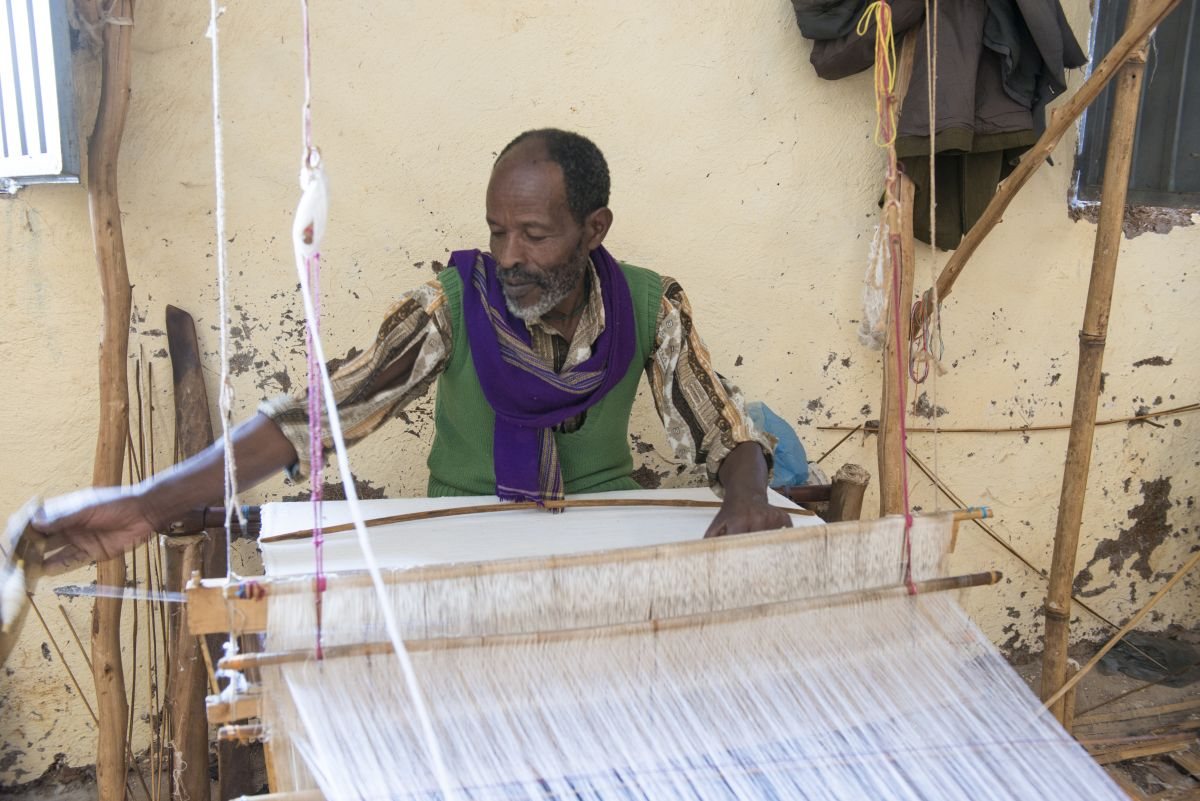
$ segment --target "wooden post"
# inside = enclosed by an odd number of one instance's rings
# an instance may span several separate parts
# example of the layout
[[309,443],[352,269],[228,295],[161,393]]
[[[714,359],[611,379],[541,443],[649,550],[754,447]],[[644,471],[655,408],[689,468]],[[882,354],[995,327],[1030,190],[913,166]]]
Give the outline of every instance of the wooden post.
[[[200,656],[197,638],[188,632],[186,605],[174,605],[170,611],[173,648],[168,698],[172,724],[172,767],[174,798],[178,801],[207,801],[210,795],[208,727],[206,721],[207,675]],[[214,437],[194,323],[190,314],[169,304],[166,309],[166,327],[172,368],[175,415],[175,450],[180,461],[198,453],[213,442]],[[218,549],[202,537],[179,546],[169,536],[166,540],[167,590],[180,592],[191,573],[207,567],[208,556]],[[206,575],[220,575],[206,570]]]
[[901,176],[901,260],[899,298],[903,308],[896,308],[895,295],[891,290],[891,276],[888,281],[887,335],[883,358],[883,371],[880,425],[877,445],[878,455],[880,515],[904,514],[905,510],[902,483],[904,448],[900,433],[900,416],[907,412],[901,405],[899,387],[901,381],[908,382],[908,372],[898,364],[897,349],[905,349],[908,343],[902,339],[897,342],[894,315],[901,315],[901,332],[906,329],[910,306],[914,295],[915,251],[913,228],[913,204],[915,196],[915,186],[909,177]]
[[[1046,629],[1041,682],[1042,699],[1051,698],[1066,681],[1071,599],[1077,548],[1092,449],[1101,370],[1122,228],[1145,60],[1146,38],[1122,66],[1114,83],[1113,106],[1101,199],[1101,208],[1082,329],[1079,334],[1079,364],[1055,537],[1049,587],[1045,603]],[[1144,5],[1143,0],[1131,0],[1125,28],[1131,29]],[[1060,723],[1066,720],[1066,705],[1061,699],[1049,707]]]
[[860,519],[864,495],[870,479],[870,473],[859,465],[846,463],[838,470],[833,479],[831,495],[824,519],[829,523]]
[[[913,228],[913,208],[916,187],[907,175],[900,177],[899,220],[887,220],[890,230],[899,230],[901,239],[901,262],[899,297],[902,308],[895,309],[892,270],[886,280],[887,298],[886,336],[883,358],[882,395],[877,447],[878,459],[880,515],[901,514],[905,511],[902,487],[904,448],[900,435],[900,418],[905,412],[901,404],[898,389],[900,380],[907,380],[907,371],[900,371],[897,360],[897,348],[907,348],[906,340],[897,341],[894,315],[900,314],[902,332],[907,330],[909,313],[913,295],[915,247]],[[895,94],[903,101],[911,78],[918,37],[915,31],[906,36],[901,46]]]
[[[132,25],[110,23],[114,19],[133,20],[133,0],[88,0],[79,4],[79,12],[102,32],[101,91],[96,119],[88,145],[87,186],[94,247],[99,273],[102,309],[99,373],[100,412],[92,481],[95,486],[121,485],[128,428],[128,395],[127,362],[131,293],[124,250],[117,178],[118,157],[130,96]],[[94,604],[91,639],[92,658],[99,725],[97,752],[97,793],[100,801],[119,801],[124,797],[127,771],[126,748],[128,706],[121,653],[121,599],[97,598]],[[124,556],[97,564],[97,582],[103,586],[123,586],[125,582]]]

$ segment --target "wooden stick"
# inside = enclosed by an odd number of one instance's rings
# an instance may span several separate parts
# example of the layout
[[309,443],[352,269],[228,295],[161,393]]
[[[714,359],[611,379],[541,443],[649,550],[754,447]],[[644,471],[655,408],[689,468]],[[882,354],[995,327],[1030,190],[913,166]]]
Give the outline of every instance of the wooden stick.
[[[902,174],[900,178],[899,219],[893,213],[886,223],[890,230],[899,232],[901,244],[899,288],[894,287],[895,273],[889,256],[889,273],[885,281],[886,293],[886,330],[883,360],[881,409],[877,447],[879,483],[879,512],[881,516],[906,513],[902,486],[904,447],[900,434],[900,421],[906,410],[901,407],[899,388],[903,381],[907,386],[908,370],[898,367],[898,350],[906,346],[908,342],[897,341],[896,317],[901,321],[900,331],[904,331],[904,323],[908,318],[914,292],[915,260],[915,243],[913,229],[913,208],[915,200],[915,185],[909,176]],[[915,30],[906,35],[901,47],[895,95],[904,99],[914,66],[918,34]]]
[[[89,206],[94,247],[99,273],[103,314],[99,355],[100,414],[92,482],[99,487],[120,485],[128,427],[128,329],[131,306],[131,293],[123,243],[121,214],[117,186],[117,161],[129,102],[132,46],[132,25],[107,24],[110,17],[133,19],[133,0],[88,0],[79,4],[79,13],[102,31],[101,90],[97,115],[89,142],[87,171]],[[120,598],[97,598],[94,603],[92,649],[99,729],[97,751],[97,794],[99,801],[120,801],[125,793],[126,766],[126,719],[128,710],[120,643]],[[100,585],[124,586],[126,562],[122,556],[97,564],[97,580]]]
[[[973,433],[1004,434],[1025,434],[1037,432],[1069,431],[1070,423],[1058,424],[1033,425],[1006,427],[949,427],[945,428],[919,427],[906,427],[906,433],[925,433],[950,434]],[[1190,403],[1181,406],[1152,411],[1144,414],[1099,420],[1094,424],[1098,427],[1143,422],[1156,418],[1200,411],[1200,403]],[[855,426],[842,425],[816,426],[819,431],[848,432],[847,437],[864,428],[862,423]],[[867,434],[875,431],[874,425],[866,428]]]
[[[612,625],[526,633],[405,640],[405,648],[411,652],[486,647],[534,645],[577,639],[637,635],[701,626],[709,626],[890,598],[908,597],[910,593],[907,584],[891,586],[792,601],[761,604],[720,611]],[[292,651],[240,654],[222,659],[218,665],[224,669],[243,671],[269,666],[316,660],[315,650],[310,649]],[[998,570],[974,574],[937,578],[916,582],[917,594],[936,592],[996,584],[1003,576]],[[393,653],[392,642],[372,642],[324,648],[324,659]]]
[[1078,673],[1065,683],[1044,702],[1045,708],[1050,708],[1084,677],[1113,647],[1146,616],[1166,593],[1200,562],[1200,551],[1196,552],[1147,603],[1108,641]]
[[[1135,53],[1144,46],[1148,36],[1178,4],[1180,0],[1144,0],[1141,4],[1131,6],[1124,33],[1067,103],[1051,111],[1049,124],[1040,138],[1022,157],[1016,168],[1001,184],[984,212],[964,237],[942,270],[937,280],[938,299],[942,302],[951,292],[954,284],[970,258],[993,228],[1002,221],[1002,216],[1015,195],[1050,156],[1063,135],[1074,127],[1076,121]],[[917,338],[930,311],[929,302],[923,302],[919,314],[914,315],[909,337]],[[1101,196],[1107,204],[1110,195],[1105,190]]]
[[1140,737],[1141,741],[1134,745],[1112,749],[1101,749],[1090,752],[1097,763],[1101,765],[1105,765],[1137,758],[1167,753],[1188,748],[1198,740],[1195,734],[1184,734],[1164,737],[1155,737],[1148,740]]
[[[1101,208],[1082,328],[1079,334],[1078,370],[1055,536],[1049,587],[1045,603],[1045,641],[1041,685],[1041,697],[1054,699],[1047,704],[1060,723],[1066,718],[1065,705],[1057,702],[1088,670],[1084,669],[1065,685],[1070,609],[1079,536],[1092,450],[1102,364],[1122,229],[1145,60],[1145,32],[1122,65],[1113,96],[1114,105],[1108,141]],[[1126,21],[1126,40],[1150,14],[1138,14],[1156,0],[1131,0]],[[1159,6],[1171,5],[1170,0],[1157,0]]]
[[[499,502],[493,503],[407,513],[370,519],[363,522],[366,527],[372,527],[441,518],[487,513],[517,511],[544,508],[533,502]],[[543,506],[547,509],[649,507],[705,508],[720,508],[723,502],[683,499],[569,499],[558,502],[548,502]],[[260,543],[272,543],[313,538],[313,529],[260,536]],[[355,530],[353,522],[323,527],[323,534],[329,534]],[[813,512],[806,509],[774,506],[771,507],[796,516],[814,516]]]
[[260,716],[262,696],[261,691],[255,686],[248,692],[236,695],[228,700],[216,695],[208,696],[206,706],[207,718],[210,725],[230,723]]
[[78,695],[88,712],[94,724],[99,725],[98,717],[83,692],[79,683],[76,678],[58,644],[42,615],[36,605],[31,595],[28,600],[31,607],[35,613],[69,677]]
[[[91,705],[86,698],[57,641],[36,605],[32,596],[27,599],[31,608],[37,617],[77,692],[97,728],[99,727],[99,720]],[[150,797],[150,791],[140,767],[136,762],[130,749],[126,745],[126,754],[129,761],[134,767],[136,774],[145,793]],[[70,626],[71,633],[76,637],[74,627]],[[82,652],[82,645],[79,643]],[[65,618],[65,609],[63,613]]]
[[1075,722],[1076,726],[1094,725],[1103,723],[1116,722],[1177,713],[1200,709],[1200,699],[1157,706],[1138,708],[1094,715],[1088,715],[1076,718]]

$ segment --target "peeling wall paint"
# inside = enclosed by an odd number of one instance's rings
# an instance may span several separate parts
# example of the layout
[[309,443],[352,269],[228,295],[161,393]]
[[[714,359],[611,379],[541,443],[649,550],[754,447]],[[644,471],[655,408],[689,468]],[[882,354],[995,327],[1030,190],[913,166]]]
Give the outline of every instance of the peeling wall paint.
[[[879,355],[858,345],[861,280],[877,213],[882,154],[872,143],[874,111],[869,75],[828,84],[815,78],[789,2],[708,4],[698,26],[695,5],[677,0],[583,5],[523,0],[507,4],[346,4],[314,7],[314,129],[333,182],[331,220],[323,258],[323,324],[329,353],[350,354],[368,343],[397,292],[434,277],[452,249],[483,243],[483,189],[494,154],[518,131],[547,124],[582,130],[601,144],[612,166],[615,225],[607,245],[619,258],[676,276],[686,289],[720,371],[796,426],[811,455],[823,454],[844,435],[817,425],[857,425],[880,414]],[[132,103],[119,165],[123,218],[134,301],[130,352],[140,359],[154,462],[159,469],[171,461],[172,410],[163,310],[171,302],[195,317],[210,400],[217,398],[218,350],[206,8],[177,3],[139,5],[134,38]],[[912,390],[914,426],[1017,428],[1068,421],[1095,226],[1071,218],[1068,204],[1073,139],[1068,136],[1007,211],[1004,222],[981,247],[943,307],[946,376]],[[0,388],[0,432],[11,456],[0,463],[0,508],[13,510],[30,495],[63,493],[89,482],[96,424],[97,293],[85,194],[77,187],[43,185],[0,203],[0,264],[9,288],[0,297],[0,348],[10,377]],[[288,234],[297,195],[300,40],[293,4],[269,0],[229,6],[221,22],[234,381],[239,418],[251,413],[261,398],[305,384],[304,336]],[[1200,414],[1183,413],[1143,423],[1098,428],[1080,547],[1078,593],[1110,621],[1126,620],[1197,547]],[[964,605],[992,639],[1018,658],[1040,652],[1040,618],[1067,437],[1064,431],[912,435],[912,452],[968,503],[991,505],[994,532],[1035,566],[1029,569],[978,528],[964,525],[949,570],[1001,569],[1003,584],[963,595]],[[1200,229],[1178,222],[1172,231],[1123,240],[1098,413],[1103,420],[1200,401],[1200,349],[1194,313],[1200,302]],[[86,765],[93,760],[95,730],[46,635],[33,625],[0,678],[0,785],[29,781],[57,764]],[[365,496],[423,493],[434,405],[426,398],[354,451],[355,484]],[[644,486],[677,486],[702,480],[696,470],[674,462],[646,391],[640,393],[631,430],[637,478]],[[1149,627],[1194,626],[1200,612],[1200,575],[1169,594]],[[92,690],[82,658],[56,612],[50,581],[39,593],[52,631],[89,699]],[[851,436],[821,465],[830,473],[849,460],[876,472],[874,438]],[[84,56],[77,66],[81,110],[95,109],[95,63]],[[920,510],[949,505],[915,467],[911,498]],[[948,256],[918,247],[917,284],[924,287]],[[247,496],[248,502],[306,495],[279,478]],[[1101,636],[1106,625],[1077,606],[1072,627],[1077,639]],[[1064,5],[1077,33],[1089,28],[1086,0],[1068,0]],[[85,639],[90,604],[77,599],[63,605]],[[144,699],[147,673],[128,650],[128,681]],[[253,546],[240,541],[235,564],[254,570]],[[147,721],[137,720],[134,747],[146,747]],[[89,584],[93,573],[80,570],[60,583]]]

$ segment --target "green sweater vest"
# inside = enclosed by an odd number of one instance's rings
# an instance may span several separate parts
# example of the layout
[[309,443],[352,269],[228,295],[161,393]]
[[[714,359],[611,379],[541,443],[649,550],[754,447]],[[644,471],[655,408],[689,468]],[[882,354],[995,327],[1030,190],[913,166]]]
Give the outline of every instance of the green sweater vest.
[[[495,495],[493,453],[494,413],[482,391],[473,362],[462,313],[462,281],[457,271],[451,267],[438,274],[448,302],[453,340],[451,357],[438,380],[435,415],[436,435],[428,460],[429,473],[428,496]],[[587,411],[583,426],[571,433],[555,433],[565,490],[568,495],[587,492],[639,489],[631,477],[633,463],[628,441],[628,422],[641,375],[652,354],[662,293],[660,275],[642,268],[621,264],[633,298],[638,346],[625,376],[609,393]]]

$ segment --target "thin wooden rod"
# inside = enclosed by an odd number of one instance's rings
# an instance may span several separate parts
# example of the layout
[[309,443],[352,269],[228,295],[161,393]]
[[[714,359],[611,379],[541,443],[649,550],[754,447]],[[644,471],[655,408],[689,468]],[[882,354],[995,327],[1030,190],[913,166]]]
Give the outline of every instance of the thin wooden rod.
[[[1101,208],[1082,326],[1079,335],[1079,354],[1070,433],[1066,453],[1048,591],[1045,602],[1045,636],[1040,693],[1061,723],[1068,717],[1064,703],[1056,703],[1088,670],[1082,670],[1066,683],[1070,611],[1078,543],[1093,445],[1100,380],[1119,251],[1145,63],[1146,32],[1134,39],[1135,46],[1123,60],[1113,94],[1114,103],[1108,139]],[[1152,5],[1156,0],[1130,0],[1124,40],[1153,14],[1139,13]],[[1170,0],[1157,0],[1159,5],[1171,5]]]
[[1050,708],[1084,677],[1100,660],[1106,654],[1148,614],[1167,592],[1200,562],[1200,550],[1183,565],[1161,589],[1097,652],[1089,662],[1080,669],[1076,675],[1066,682],[1043,703],[1045,707]]
[[[437,564],[404,569],[391,575],[404,582],[418,582],[533,570],[566,568],[598,564],[604,562],[628,562],[703,552],[715,552],[822,537],[841,525],[855,530],[863,524],[858,521],[846,521],[841,524],[792,528],[662,544],[552,556],[524,557],[475,563]],[[268,593],[311,591],[313,581],[311,576],[249,581],[269,588]],[[986,519],[992,515],[988,507],[973,507],[960,510],[917,516],[922,519],[948,515],[953,522]],[[361,585],[369,587],[371,580],[367,571],[356,571],[330,575],[329,580],[343,587]],[[235,598],[242,594],[239,584],[222,585],[226,598]],[[503,509],[517,504],[496,504]],[[213,586],[206,580],[197,586]],[[385,572],[385,583],[390,576]]]
[[[1141,5],[1142,12],[1135,18],[1132,14],[1127,20],[1124,34],[1094,69],[1088,79],[1062,107],[1052,110],[1048,127],[1040,138],[1022,157],[1016,168],[999,186],[987,208],[965,236],[942,270],[937,280],[938,299],[942,302],[951,292],[954,284],[971,257],[991,230],[1002,221],[1003,214],[1015,195],[1050,156],[1063,135],[1074,127],[1076,121],[1114,77],[1129,58],[1142,46],[1149,35],[1178,4],[1180,0],[1148,0]],[[930,312],[930,302],[923,302],[918,313],[914,315],[909,337],[917,339]]]
[[1105,699],[1079,712],[1080,715],[1087,715],[1092,712],[1147,689],[1166,683],[1196,667],[1200,667],[1200,661],[1195,661],[1177,668],[1155,680],[1146,682],[1131,689]]
[[[568,499],[561,501],[551,501],[541,505],[535,502],[502,502],[407,513],[370,519],[363,522],[366,527],[373,527],[432,519],[488,513],[527,510],[540,508],[553,509],[643,507],[707,508],[720,508],[723,502],[683,499]],[[313,535],[312,529],[261,536],[260,543],[273,543],[285,541],[311,539]],[[329,526],[322,529],[324,534],[329,534],[355,530],[353,522]],[[811,510],[773,506],[772,508],[797,516],[814,516]]]
[[1075,722],[1076,726],[1087,726],[1105,723],[1124,721],[1186,712],[1200,708],[1200,698],[1158,706],[1136,708],[1115,712],[1081,716],[1076,718]]
[[[930,427],[907,427],[907,433],[984,433],[1007,434],[1024,434],[1036,432],[1068,431],[1071,427],[1069,423],[1024,426],[1016,427],[952,427],[935,429]],[[1200,401],[1176,407],[1154,411],[1144,414],[1099,420],[1094,424],[1098,427],[1149,421],[1155,418],[1200,411]],[[848,432],[837,444],[839,445],[852,434],[864,428],[862,423],[855,426],[836,425],[832,426],[816,426],[816,430],[825,431]],[[875,432],[875,427],[867,427],[867,433]]]
[[[979,520],[974,520],[975,525],[983,531],[1005,550],[1035,574],[1044,580],[1048,580],[1048,571],[1037,567],[1006,540],[990,527]],[[960,506],[965,506],[964,502],[948,485],[908,448],[907,453],[909,459],[949,500]],[[1086,602],[1073,594],[1071,598],[1072,602],[1095,617],[1114,631],[1120,629],[1118,625],[1103,615]],[[1129,647],[1163,670],[1167,670],[1166,666],[1152,655],[1130,643]]]
[[[709,626],[885,599],[906,597],[911,594],[906,584],[891,586],[791,601],[761,604],[726,610],[622,624],[526,633],[407,640],[404,645],[409,652],[418,652],[467,648],[534,645],[579,639],[637,635],[702,626]],[[269,666],[316,660],[315,650],[310,649],[290,651],[240,654],[222,659],[218,665],[223,669],[243,671]],[[1003,577],[999,570],[972,574],[937,578],[916,582],[917,595],[994,584]],[[389,641],[327,647],[322,651],[325,659],[393,653],[393,645]]]

